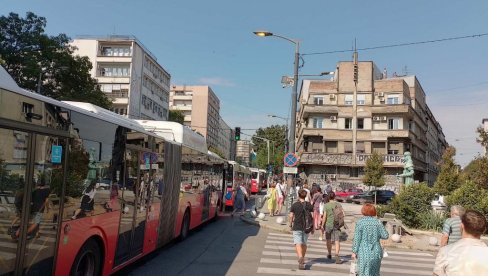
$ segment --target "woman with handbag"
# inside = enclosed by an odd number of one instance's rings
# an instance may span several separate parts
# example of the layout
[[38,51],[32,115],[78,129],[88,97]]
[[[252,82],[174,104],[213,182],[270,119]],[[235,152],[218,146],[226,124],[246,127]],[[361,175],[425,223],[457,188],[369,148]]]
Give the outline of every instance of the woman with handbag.
[[380,270],[381,262],[383,255],[383,250],[380,241],[382,239],[388,239],[389,236],[384,226],[376,217],[376,208],[371,204],[365,204],[361,211],[364,216],[356,222],[352,251],[352,259],[357,261],[357,275],[362,276],[380,276]]

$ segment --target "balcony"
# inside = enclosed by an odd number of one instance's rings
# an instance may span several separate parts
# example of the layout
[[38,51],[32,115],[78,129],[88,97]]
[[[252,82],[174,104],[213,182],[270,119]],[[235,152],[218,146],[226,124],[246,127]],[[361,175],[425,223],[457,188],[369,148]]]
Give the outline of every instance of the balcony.
[[[352,165],[352,161],[353,153],[302,153],[300,157],[300,164],[323,165]],[[389,167],[403,167],[404,159],[403,155],[397,154],[390,154],[382,156],[384,162],[384,166]],[[355,156],[356,165],[364,166],[367,159],[373,154],[366,154],[360,153]]]
[[302,117],[306,117],[310,114],[337,114],[339,111],[339,107],[336,105],[304,105],[303,108]]
[[406,104],[384,104],[382,105],[375,105],[371,106],[371,112],[374,114],[388,114],[397,113],[395,114],[402,113],[407,113],[411,116],[413,116],[413,111],[410,105]]

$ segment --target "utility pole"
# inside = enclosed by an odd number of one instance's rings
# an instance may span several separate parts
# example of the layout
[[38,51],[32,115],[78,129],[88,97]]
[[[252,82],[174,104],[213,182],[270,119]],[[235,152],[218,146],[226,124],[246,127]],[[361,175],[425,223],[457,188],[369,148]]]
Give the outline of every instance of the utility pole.
[[352,160],[352,165],[356,165],[356,156],[357,146],[356,148],[357,140],[357,101],[358,79],[358,54],[356,48],[356,42],[355,44],[355,49],[353,55],[353,70],[354,84],[353,103],[353,107],[352,128]]

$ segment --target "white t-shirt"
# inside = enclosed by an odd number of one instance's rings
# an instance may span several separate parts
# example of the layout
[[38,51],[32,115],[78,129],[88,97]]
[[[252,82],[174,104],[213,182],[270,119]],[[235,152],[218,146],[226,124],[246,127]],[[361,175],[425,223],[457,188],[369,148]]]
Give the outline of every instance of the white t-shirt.
[[482,241],[478,239],[466,238],[462,238],[462,239],[452,244],[445,246],[440,249],[435,262],[434,271],[438,276],[470,276],[483,275],[487,268],[486,259],[482,259],[481,263],[478,257],[473,255],[485,256],[487,256],[482,254],[483,250],[486,255],[488,249],[486,244]]
[[277,194],[278,192],[278,197],[281,198],[283,197],[283,194],[286,194],[286,188],[284,184],[278,183],[276,186]]

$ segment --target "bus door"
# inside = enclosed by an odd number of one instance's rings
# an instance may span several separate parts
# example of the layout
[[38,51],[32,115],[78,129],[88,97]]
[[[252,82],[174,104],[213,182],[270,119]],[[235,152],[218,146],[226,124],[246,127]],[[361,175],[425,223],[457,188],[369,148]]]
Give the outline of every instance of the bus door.
[[[52,275],[53,271],[60,223],[60,201],[64,178],[64,167],[67,139],[56,135],[44,135],[31,132],[4,128],[0,126],[0,275]],[[51,131],[56,133],[62,131]]]
[[150,156],[141,151],[133,149],[127,149],[125,161],[125,180],[122,195],[121,218],[119,229],[117,247],[115,258],[115,266],[119,265],[132,258],[142,253],[144,242],[144,235],[146,226],[147,208],[146,200],[150,179]]

